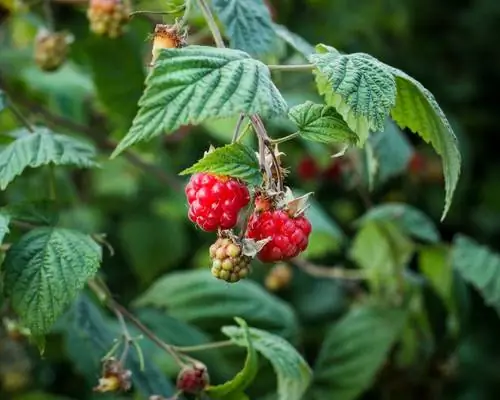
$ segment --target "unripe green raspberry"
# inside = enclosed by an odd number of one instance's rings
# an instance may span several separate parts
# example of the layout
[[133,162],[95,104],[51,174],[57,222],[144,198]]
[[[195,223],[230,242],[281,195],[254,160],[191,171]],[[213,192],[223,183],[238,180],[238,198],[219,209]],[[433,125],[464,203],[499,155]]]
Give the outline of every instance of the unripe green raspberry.
[[209,252],[212,260],[211,272],[216,278],[233,283],[245,278],[248,276],[251,258],[242,254],[242,250],[240,245],[227,238],[219,238],[214,244],[210,246]]

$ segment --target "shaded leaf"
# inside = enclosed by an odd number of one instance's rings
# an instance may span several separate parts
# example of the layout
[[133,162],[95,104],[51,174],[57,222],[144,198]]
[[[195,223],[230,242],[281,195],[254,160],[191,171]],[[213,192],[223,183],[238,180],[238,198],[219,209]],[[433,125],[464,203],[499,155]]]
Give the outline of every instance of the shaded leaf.
[[379,131],[384,129],[385,121],[396,101],[396,86],[394,78],[387,66],[368,54],[358,53],[343,55],[330,46],[318,45],[315,54],[310,55],[309,59],[316,67],[315,71],[317,84],[320,94],[324,95],[327,104],[334,106],[344,119],[352,130],[358,134],[360,140],[359,144],[363,145],[368,138],[369,131]]
[[96,152],[93,146],[78,139],[69,136],[53,133],[45,128],[37,128],[35,133],[31,133],[25,129],[19,130],[19,137],[13,142],[4,147],[0,151],[0,189],[4,190],[8,185],[11,182],[27,168],[34,168],[49,164],[62,165],[72,165],[83,168],[94,167],[98,165],[95,161]]
[[276,35],[269,10],[263,0],[212,0],[214,10],[224,26],[228,37],[230,41],[230,47],[245,51],[254,56],[266,54],[272,51],[276,39]]
[[0,90],[0,112],[7,108],[7,97],[4,91]]
[[[300,400],[307,389],[312,377],[312,373],[307,363],[292,345],[280,337],[259,329],[254,328],[250,328],[250,338],[256,350],[271,362],[276,374],[278,382],[278,400]],[[239,346],[247,347],[244,328],[233,326],[224,326],[221,331],[233,340]]]
[[473,285],[481,294],[485,300],[485,302],[500,312],[500,255],[494,252],[487,247],[479,244],[466,236],[460,235],[454,236],[452,251],[452,264],[465,281]]
[[413,132],[418,133],[426,142],[431,143],[435,150],[442,158],[445,181],[446,196],[442,219],[445,217],[451,205],[453,195],[459,178],[461,167],[461,158],[456,137],[446,117],[433,96],[421,83],[399,70],[391,67],[391,71],[395,78],[397,87],[397,96],[396,105],[390,114],[400,127],[409,129]]
[[208,153],[200,160],[192,166],[182,171],[180,175],[192,174],[198,172],[209,172],[215,174],[229,176],[241,179],[251,184],[256,185],[260,184],[262,180],[262,176],[260,170],[258,161],[254,152],[250,147],[237,143],[233,143],[222,147],[218,148]]
[[0,210],[0,244],[2,243],[4,238],[9,232],[9,225],[11,216],[4,210]]
[[4,263],[5,279],[5,293],[10,299],[13,308],[20,317],[24,325],[29,328],[34,335],[42,335],[48,332],[52,325],[74,299],[85,284],[87,280],[97,272],[101,261],[101,248],[88,236],[76,231],[66,229],[42,227],[34,229],[26,234],[8,250]]
[[218,332],[221,325],[232,321],[234,316],[238,316],[255,325],[290,338],[294,338],[297,332],[297,321],[293,310],[283,301],[268,293],[259,285],[251,281],[241,281],[235,284],[227,285],[216,279],[207,271],[196,270],[171,273],[158,280],[141,296],[135,302],[135,306],[147,306],[167,310],[171,316],[199,327],[208,332]]
[[340,114],[333,107],[321,104],[314,104],[311,100],[290,109],[289,113],[289,117],[297,126],[301,137],[309,140],[326,143],[355,144],[358,140],[357,136],[347,125]]
[[283,25],[273,23],[273,27],[277,35],[288,44],[298,52],[307,58],[307,57],[315,52],[314,46],[313,46],[300,36],[292,32],[286,27]]
[[385,361],[389,353],[402,331],[406,318],[406,311],[401,309],[392,309],[366,305],[352,310],[337,323],[329,331],[321,348],[314,370],[314,379],[310,398],[317,399],[333,398],[337,400],[353,400],[370,387],[377,373]]
[[390,221],[407,234],[416,238],[433,243],[440,241],[440,234],[432,220],[421,211],[407,204],[401,203],[386,203],[372,208],[358,220],[358,223],[363,224],[369,221],[377,220],[382,221]]
[[247,348],[247,356],[242,370],[231,380],[219,385],[208,387],[206,390],[211,398],[220,399],[233,399],[232,395],[241,393],[252,383],[256,376],[258,371],[258,357],[252,342],[248,326],[245,321],[240,318],[235,318],[236,321],[240,326],[242,333],[243,346]]
[[192,45],[182,49],[162,49],[146,82],[146,88],[139,102],[139,111],[133,122],[132,127],[113,153],[113,157],[139,141],[149,140],[163,133],[171,133],[181,126],[188,124],[198,124],[210,118],[225,118],[241,114],[259,114],[264,118],[274,117],[286,113],[287,104],[271,80],[268,68],[242,51]]

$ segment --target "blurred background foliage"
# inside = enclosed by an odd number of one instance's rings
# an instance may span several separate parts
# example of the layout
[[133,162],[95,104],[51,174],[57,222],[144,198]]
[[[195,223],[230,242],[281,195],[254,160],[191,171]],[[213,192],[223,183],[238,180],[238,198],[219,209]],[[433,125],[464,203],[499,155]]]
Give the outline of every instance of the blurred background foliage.
[[[198,159],[209,144],[218,145],[229,142],[234,121],[210,121],[199,127],[184,127],[172,135],[136,147],[133,152],[110,161],[107,156],[119,139],[125,134],[135,113],[150,58],[151,18],[133,17],[125,35],[117,39],[103,39],[89,33],[85,2],[61,0],[51,2],[57,28],[68,30],[74,37],[68,61],[58,72],[44,73],[33,63],[32,42],[44,19],[40,2],[0,1],[0,85],[31,120],[53,127],[56,131],[86,138],[100,148],[102,168],[89,171],[56,170],[60,225],[94,233],[104,231],[115,252],[113,258],[106,251],[102,273],[119,302],[129,305],[158,279],[174,279],[177,271],[208,268],[208,252],[213,236],[196,230],[188,221],[180,171]],[[500,237],[500,162],[494,145],[497,129],[500,52],[495,36],[500,20],[499,0],[275,0],[269,2],[276,21],[313,43],[326,43],[346,52],[367,52],[415,77],[434,93],[459,136],[463,160],[463,174],[449,215],[438,228],[445,243],[460,231],[497,250]],[[333,150],[300,141],[284,144],[284,162],[290,169],[289,186],[316,193],[309,215],[315,228],[306,258],[324,266],[344,263],[356,227],[353,223],[372,205],[392,201],[410,203],[438,222],[443,205],[443,186],[438,157],[414,135],[403,134],[390,123],[383,135],[373,138],[373,149],[379,164],[377,179],[370,193],[365,168],[371,157],[363,152],[350,154],[346,161],[330,161]],[[365,290],[357,281],[313,276],[308,268],[282,267],[270,277],[270,267],[256,264],[251,278],[258,284],[240,292],[240,299],[230,299],[226,285],[215,289],[201,285],[196,297],[176,301],[176,286],[162,292],[168,313],[138,305],[137,314],[168,342],[185,346],[222,338],[219,327],[232,322],[230,310],[222,317],[213,307],[237,308],[250,325],[283,335],[301,350],[313,366],[327,329],[348,311],[349,304]],[[452,339],[446,333],[446,306],[437,295],[426,289],[421,296],[429,315],[428,341],[418,336],[398,362],[389,362],[363,399],[496,399],[500,390],[500,345],[497,341],[500,323],[497,313],[457,277],[460,337]],[[0,399],[45,400],[107,398],[91,392],[98,375],[98,361],[116,329],[111,322],[107,333],[93,333],[91,323],[81,327],[75,314],[84,313],[86,322],[106,317],[84,297],[66,319],[49,338],[43,359],[22,339],[8,336],[4,327],[0,334]],[[43,169],[29,171],[0,194],[1,205],[48,198]],[[317,99],[313,78],[307,74],[275,74],[275,81],[290,105]],[[223,380],[239,369],[243,352],[209,351],[202,356],[215,380]],[[268,365],[263,365],[250,398],[263,398],[276,385]],[[200,17],[192,18],[191,41],[212,44]],[[266,61],[284,63],[297,61],[298,56],[282,45]],[[11,113],[0,113],[1,140],[18,125]],[[167,358],[156,355],[155,374],[175,375],[175,368]],[[162,10],[165,2],[146,0],[133,3],[135,9]],[[269,122],[271,135],[281,135],[288,129],[281,121]],[[101,346],[84,344],[82,336],[102,335]],[[150,17],[157,21],[172,22],[170,17]],[[40,220],[39,211],[31,212],[34,223]],[[419,365],[423,352],[427,354],[425,366]],[[19,232],[13,231],[8,241],[14,241]],[[187,313],[196,305],[200,313]],[[408,263],[415,271],[416,259]],[[211,291],[206,299],[203,290]]]

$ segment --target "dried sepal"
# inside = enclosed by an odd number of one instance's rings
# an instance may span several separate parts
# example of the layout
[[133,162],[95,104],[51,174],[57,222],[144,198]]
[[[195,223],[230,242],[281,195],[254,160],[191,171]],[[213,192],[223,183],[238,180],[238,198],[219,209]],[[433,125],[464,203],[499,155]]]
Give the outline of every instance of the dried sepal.
[[113,392],[122,391],[124,392],[130,390],[132,385],[131,381],[132,373],[130,370],[124,368],[123,364],[112,357],[103,360],[101,377],[99,378],[98,385],[94,387],[94,391],[99,392]]
[[242,254],[249,257],[254,258],[271,239],[271,237],[260,240],[256,241],[256,240],[248,238],[243,239],[242,242]]

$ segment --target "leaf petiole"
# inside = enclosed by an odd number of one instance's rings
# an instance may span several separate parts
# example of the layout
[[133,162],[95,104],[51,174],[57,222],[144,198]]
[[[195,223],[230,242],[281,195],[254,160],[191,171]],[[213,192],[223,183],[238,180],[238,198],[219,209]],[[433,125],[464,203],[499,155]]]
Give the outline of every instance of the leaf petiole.
[[272,71],[297,72],[308,71],[311,71],[316,67],[312,64],[297,64],[295,65],[267,65],[268,68]]
[[300,134],[300,132],[298,131],[288,135],[281,138],[275,139],[271,139],[271,143],[274,144],[278,144],[286,142],[295,138],[299,136]]

